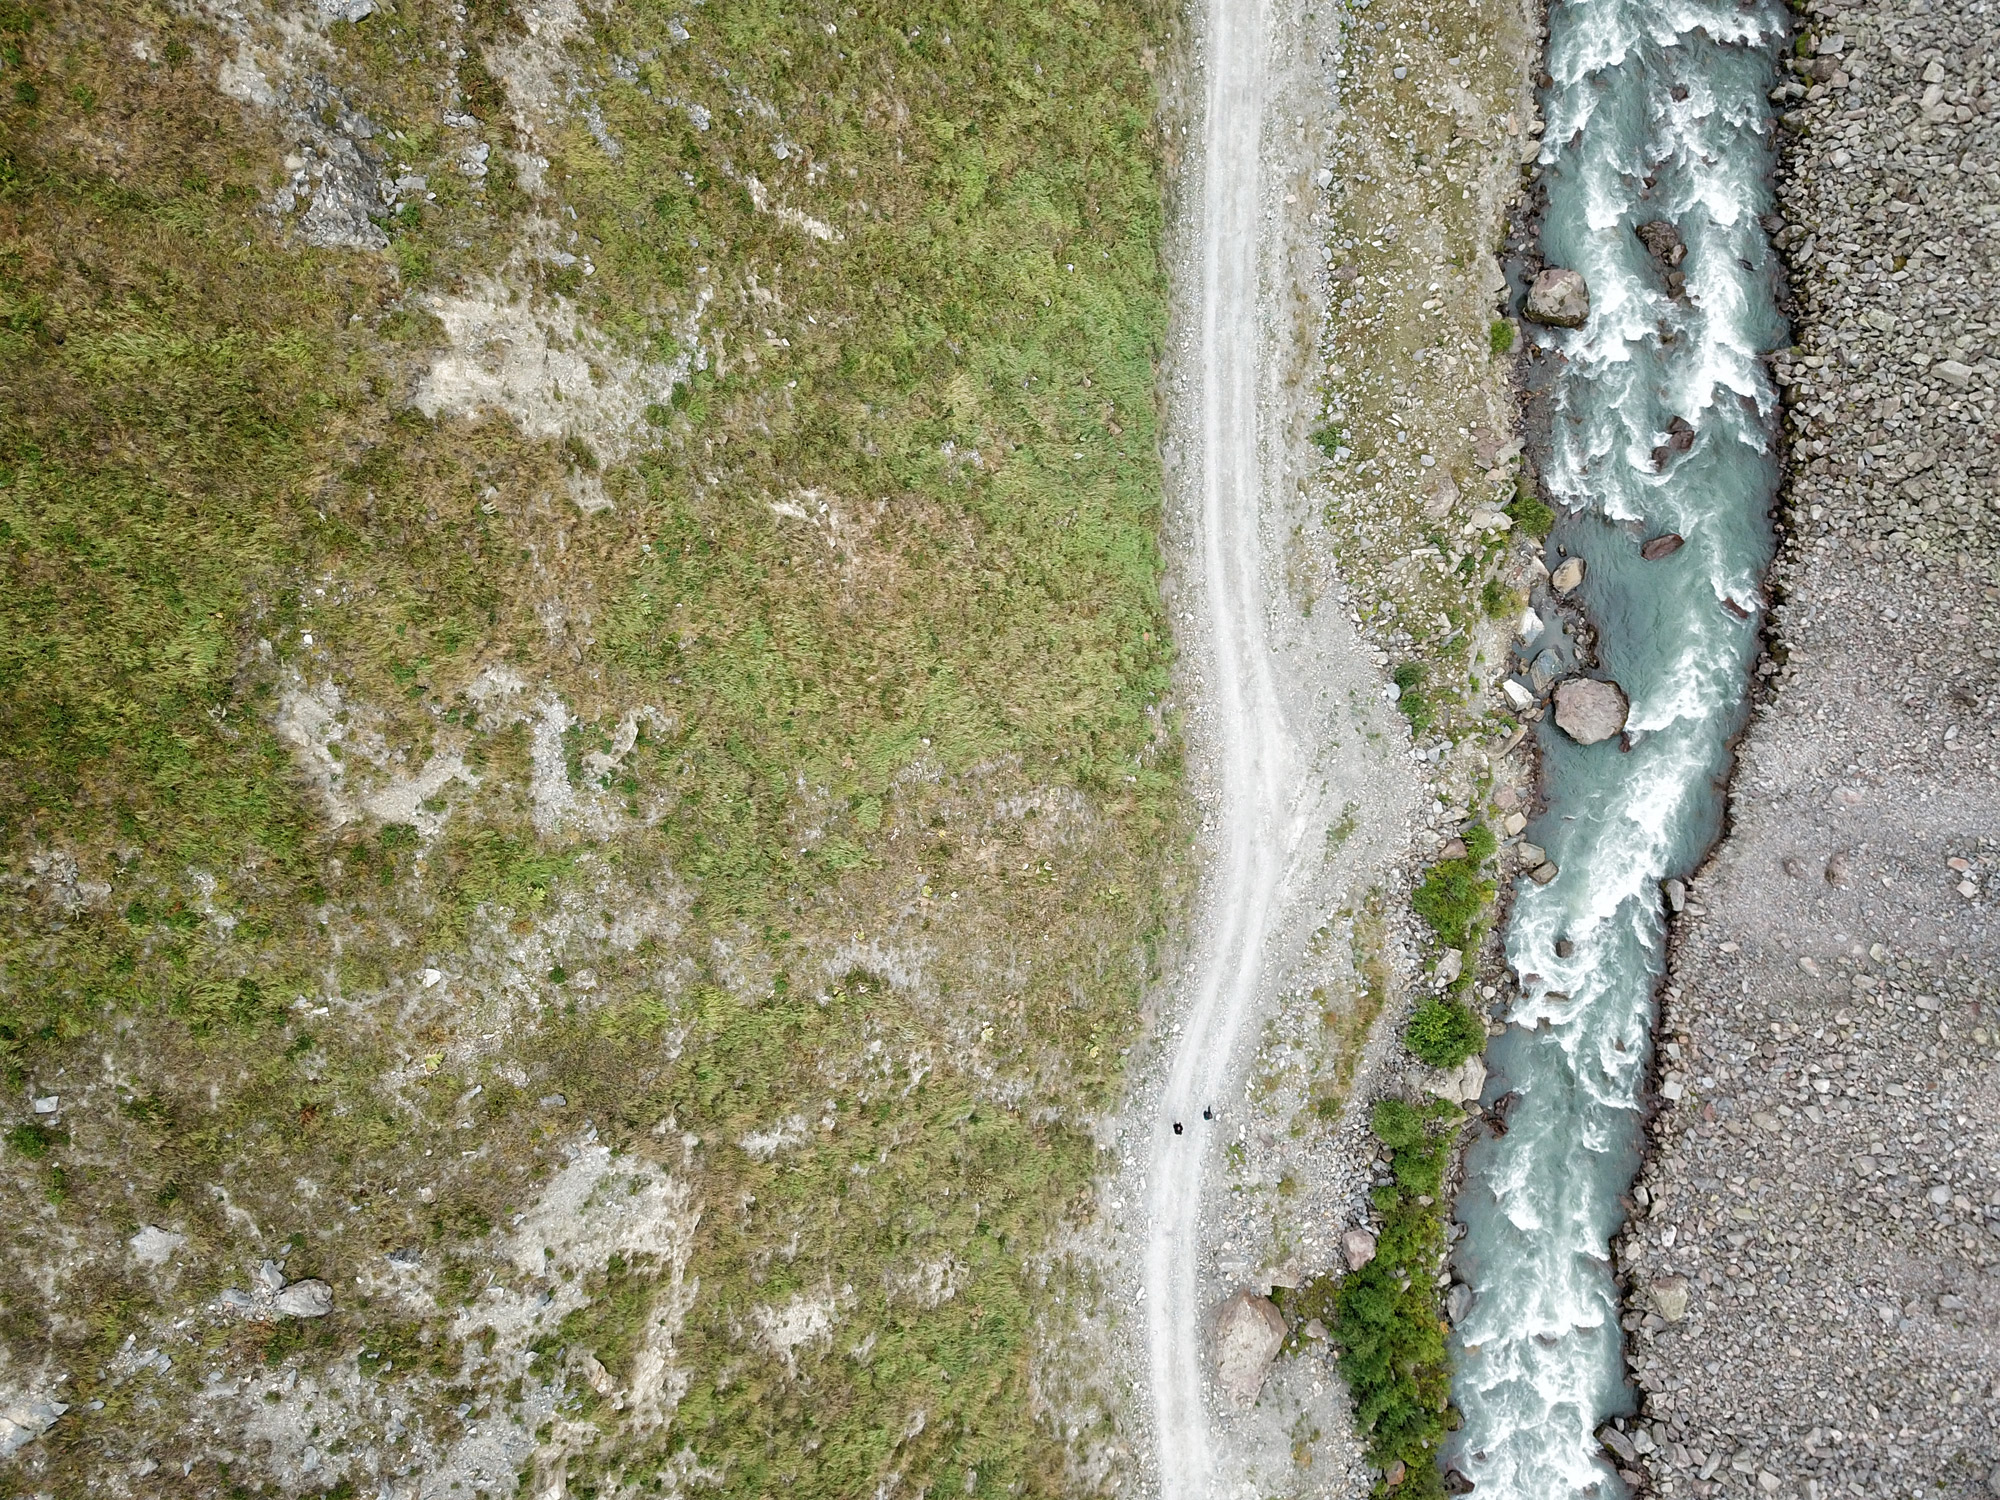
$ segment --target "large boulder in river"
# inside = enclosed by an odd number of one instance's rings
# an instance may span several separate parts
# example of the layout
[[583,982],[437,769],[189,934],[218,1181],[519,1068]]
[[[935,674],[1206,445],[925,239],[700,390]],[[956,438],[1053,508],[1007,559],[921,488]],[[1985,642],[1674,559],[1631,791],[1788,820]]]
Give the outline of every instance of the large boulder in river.
[[1627,697],[1614,683],[1579,676],[1559,684],[1555,696],[1555,714],[1557,725],[1579,744],[1593,744],[1618,734],[1623,730],[1629,709]]
[[1239,1408],[1254,1405],[1269,1366],[1281,1347],[1287,1330],[1283,1315],[1271,1300],[1244,1290],[1226,1300],[1217,1314],[1215,1329],[1216,1383]]
[[1550,267],[1543,270],[1535,279],[1527,295],[1523,314],[1531,321],[1547,326],[1580,329],[1588,319],[1590,307],[1588,286],[1582,274],[1572,269]]

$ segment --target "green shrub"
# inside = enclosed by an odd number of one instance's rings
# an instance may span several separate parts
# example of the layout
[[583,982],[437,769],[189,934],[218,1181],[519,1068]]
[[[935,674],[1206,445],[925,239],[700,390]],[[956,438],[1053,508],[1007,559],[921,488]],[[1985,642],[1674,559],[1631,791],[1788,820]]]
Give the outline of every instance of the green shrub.
[[1492,353],[1497,356],[1505,355],[1511,352],[1515,339],[1515,327],[1510,319],[1497,319],[1492,322],[1489,332],[1489,342]]
[[[1294,1325],[1318,1316],[1331,1330],[1371,1463],[1383,1474],[1400,1461],[1406,1473],[1393,1493],[1397,1500],[1443,1500],[1443,1488],[1437,1460],[1438,1446],[1457,1423],[1448,1403],[1449,1374],[1436,1278],[1446,1252],[1444,1176],[1460,1111],[1439,1101],[1420,1108],[1392,1098],[1376,1104],[1371,1122],[1375,1136],[1390,1148],[1393,1183],[1376,1189],[1373,1202],[1381,1221],[1376,1258],[1343,1278],[1320,1277],[1294,1292],[1280,1292],[1280,1305]],[[1377,1496],[1392,1494],[1385,1482],[1377,1481]]]
[[1481,591],[1481,605],[1488,618],[1499,619],[1511,613],[1518,596],[1498,578],[1488,578]]
[[1429,697],[1421,690],[1427,671],[1421,663],[1405,662],[1393,669],[1392,680],[1399,690],[1397,706],[1410,722],[1413,736],[1420,736],[1429,730],[1434,718],[1434,709]]
[[1468,942],[1471,930],[1495,892],[1492,883],[1479,878],[1480,859],[1474,857],[1469,842],[1467,858],[1442,860],[1430,867],[1412,898],[1412,906],[1446,947],[1463,948]]
[[1435,997],[1425,1001],[1413,1015],[1405,1035],[1407,1049],[1427,1065],[1442,1069],[1455,1068],[1484,1049],[1486,1038],[1485,1024],[1467,1006],[1446,998]]
[[1517,477],[1515,498],[1508,508],[1515,525],[1525,534],[1538,538],[1546,536],[1553,526],[1556,518],[1553,509],[1540,499],[1531,480],[1524,473]]

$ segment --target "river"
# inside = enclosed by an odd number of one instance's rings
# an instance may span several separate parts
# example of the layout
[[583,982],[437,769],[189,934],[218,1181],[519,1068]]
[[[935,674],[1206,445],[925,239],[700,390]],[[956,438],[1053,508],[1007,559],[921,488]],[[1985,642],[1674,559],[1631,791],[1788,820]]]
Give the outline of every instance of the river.
[[[1614,1496],[1623,1489],[1593,1434],[1609,1416],[1632,1411],[1609,1247],[1639,1158],[1655,1008],[1668,922],[1663,881],[1689,873],[1719,835],[1731,737],[1741,728],[1764,602],[1759,583],[1773,551],[1769,512],[1778,479],[1775,389],[1759,355],[1784,341],[1772,250],[1758,219],[1769,212],[1775,126],[1767,96],[1790,24],[1781,4],[1574,0],[1549,10],[1542,245],[1547,264],[1581,270],[1591,290],[1592,315],[1578,331],[1538,329],[1548,428],[1543,480],[1566,512],[1550,539],[1549,563],[1582,558],[1581,602],[1597,634],[1597,668],[1630,696],[1627,736],[1580,747],[1545,718],[1538,726],[1548,807],[1526,832],[1560,868],[1550,885],[1520,881],[1504,942],[1521,987],[1506,1031],[1489,1046],[1487,1103],[1515,1093],[1504,1135],[1484,1134],[1468,1149],[1457,1268],[1475,1298],[1456,1330],[1454,1398],[1465,1420],[1446,1457],[1488,1497]],[[1658,220],[1674,225],[1686,246],[1679,294],[1636,230]],[[1554,667],[1574,666],[1574,653],[1541,593],[1548,628],[1524,649]],[[1641,543],[1672,532],[1686,544],[1655,562],[1641,559]]]

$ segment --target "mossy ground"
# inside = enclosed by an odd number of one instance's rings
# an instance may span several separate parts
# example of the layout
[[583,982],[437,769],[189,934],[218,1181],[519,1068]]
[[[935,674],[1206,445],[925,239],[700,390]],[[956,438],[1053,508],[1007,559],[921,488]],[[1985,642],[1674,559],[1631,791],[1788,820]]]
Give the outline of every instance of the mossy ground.
[[[12,1088],[62,1096],[59,1124],[10,1123],[0,1328],[14,1371],[63,1372],[71,1411],[2,1484],[78,1492],[144,1458],[174,1494],[297,1484],[285,1451],[207,1437],[189,1415],[202,1380],[289,1369],[395,1382],[420,1434],[399,1451],[323,1445],[314,1485],[366,1484],[556,1390],[601,1441],[570,1446],[573,1494],[697,1462],[729,1493],[858,1494],[888,1479],[979,1494],[1062,1491],[1065,1441],[1032,1400],[1028,1327],[1052,1306],[1044,1252],[1093,1170],[1088,1117],[1111,1098],[1184,843],[1157,571],[1153,356],[1165,329],[1150,58],[1170,27],[1162,10],[1122,4],[620,8],[569,40],[554,111],[526,122],[503,63],[534,39],[512,6],[400,0],[324,30],[322,127],[365,116],[364,154],[430,185],[384,219],[387,250],[311,249],[266,210],[303,126],[215,88],[241,42],[163,7],[48,2],[3,10],[9,85],[0,116],[0,845],[5,864],[0,1053]],[[631,1430],[617,1406],[466,1334],[460,1303],[518,1278],[490,1248],[586,1131],[688,1180],[703,1203],[676,1361],[689,1380],[672,1432]],[[600,446],[585,427],[532,436],[499,412],[427,419],[411,402],[445,337],[437,309],[496,278],[534,316],[590,329],[592,357],[688,371],[637,432]],[[346,736],[327,755],[356,788],[459,757],[465,766],[400,815],[339,817],[274,723],[294,696],[333,688]],[[607,1257],[585,1310],[544,1331],[624,1380],[659,1263]],[[234,1324],[205,1309],[268,1254],[339,1289],[323,1324]],[[803,1290],[832,1297],[838,1334],[781,1358],[749,1333],[756,1312]],[[353,1286],[399,1245],[424,1245],[440,1296],[417,1315]],[[164,1275],[134,1266],[122,1241],[150,1221],[189,1237]],[[124,1382],[106,1373],[128,1338],[165,1348],[175,1368]],[[765,1158],[738,1143],[799,1116],[800,1142]],[[948,1296],[904,1291],[917,1265],[950,1265]],[[468,130],[491,148],[484,177],[461,170]],[[553,793],[538,714],[562,727]],[[494,673],[526,685],[496,707]]]

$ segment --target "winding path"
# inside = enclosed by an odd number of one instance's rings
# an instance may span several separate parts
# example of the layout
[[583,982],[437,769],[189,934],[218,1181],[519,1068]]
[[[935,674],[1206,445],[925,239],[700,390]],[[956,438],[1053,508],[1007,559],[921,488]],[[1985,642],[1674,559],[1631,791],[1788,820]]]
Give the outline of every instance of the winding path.
[[1263,387],[1259,317],[1262,145],[1268,17],[1266,0],[1208,0],[1197,309],[1199,393],[1194,417],[1200,440],[1200,536],[1210,701],[1215,715],[1220,801],[1217,855],[1206,894],[1205,937],[1193,998],[1184,1016],[1150,1140],[1144,1278],[1149,1369],[1162,1500],[1204,1500],[1216,1486],[1210,1424],[1204,1401],[1206,1308],[1202,1304],[1198,1229],[1211,1129],[1202,1111],[1225,1101],[1239,1032],[1258,992],[1265,945],[1290,847],[1300,759],[1287,736],[1261,592],[1259,393]]

